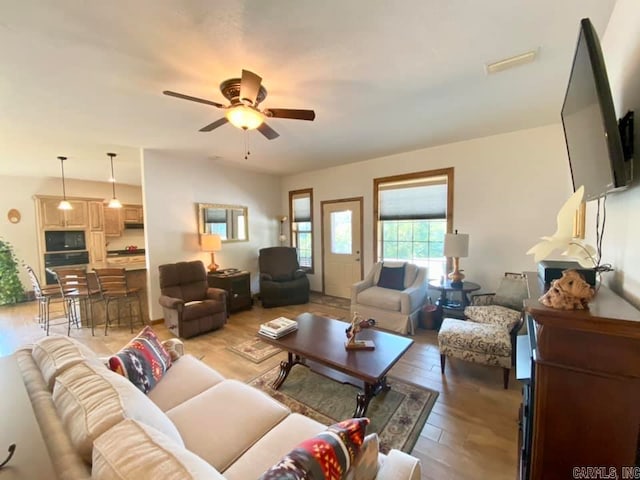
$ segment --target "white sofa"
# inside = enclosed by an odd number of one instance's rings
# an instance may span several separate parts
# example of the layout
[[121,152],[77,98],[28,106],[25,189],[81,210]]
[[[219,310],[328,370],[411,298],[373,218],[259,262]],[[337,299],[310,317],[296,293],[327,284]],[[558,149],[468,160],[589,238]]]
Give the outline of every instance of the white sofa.
[[[414,334],[417,326],[420,310],[425,302],[427,293],[427,268],[408,263],[405,265],[404,290],[397,290],[378,286],[382,266],[382,262],[376,262],[363,280],[352,285],[351,290],[351,317],[356,312],[364,318],[373,318],[376,322],[376,326],[383,329],[404,334]],[[400,267],[403,262],[384,262],[384,266],[395,267]]]
[[[125,378],[109,370],[95,354],[81,344],[67,337],[51,336],[18,351],[15,356],[54,467],[59,479],[156,478],[249,480],[257,478],[300,442],[324,430],[325,426],[307,417],[295,413],[263,392],[236,380],[227,379],[191,355],[185,355],[175,361],[157,385],[146,396]],[[420,479],[420,463],[416,458],[393,449],[388,455],[379,454],[377,479]]]

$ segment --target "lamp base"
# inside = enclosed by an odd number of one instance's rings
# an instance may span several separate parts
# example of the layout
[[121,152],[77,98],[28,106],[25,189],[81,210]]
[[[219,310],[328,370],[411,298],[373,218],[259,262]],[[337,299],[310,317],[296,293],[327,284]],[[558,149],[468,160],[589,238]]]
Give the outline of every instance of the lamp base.
[[218,270],[219,266],[219,265],[215,263],[215,261],[214,252],[211,252],[211,264],[207,267],[209,272],[212,273],[216,272]]
[[455,287],[461,287],[463,283],[465,276],[459,268],[459,257],[453,257],[453,271],[447,276],[451,281],[451,285]]

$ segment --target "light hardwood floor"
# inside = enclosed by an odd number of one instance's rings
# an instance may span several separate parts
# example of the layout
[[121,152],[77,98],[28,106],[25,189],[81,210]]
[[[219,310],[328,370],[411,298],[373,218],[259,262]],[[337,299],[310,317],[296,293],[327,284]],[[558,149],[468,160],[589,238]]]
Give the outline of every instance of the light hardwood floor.
[[[469,480],[474,479],[513,480],[516,475],[517,451],[517,413],[521,398],[519,382],[515,381],[513,369],[509,390],[502,389],[502,370],[454,360],[447,361],[446,376],[441,376],[436,332],[419,329],[414,337],[415,343],[392,369],[390,375],[439,391],[438,399],[411,454],[422,460],[423,479]],[[247,381],[278,364],[286,356],[283,352],[256,365],[227,350],[228,346],[236,344],[253,337],[259,324],[278,316],[294,317],[298,314],[307,311],[345,317],[348,311],[314,303],[303,305],[265,309],[255,305],[252,310],[232,314],[225,328],[186,341],[186,350],[230,378]],[[9,355],[22,345],[40,338],[45,335],[34,319],[37,308],[33,302],[10,307],[0,307],[0,356]],[[72,329],[71,336],[79,339],[100,354],[110,354],[123,346],[132,335],[126,326],[111,328],[107,337],[102,329],[97,329],[95,337],[91,336],[90,329]],[[154,329],[162,339],[172,338],[170,332],[161,324],[154,324]],[[66,326],[55,326],[50,329],[54,333],[66,334]],[[140,329],[135,325],[134,333]]]

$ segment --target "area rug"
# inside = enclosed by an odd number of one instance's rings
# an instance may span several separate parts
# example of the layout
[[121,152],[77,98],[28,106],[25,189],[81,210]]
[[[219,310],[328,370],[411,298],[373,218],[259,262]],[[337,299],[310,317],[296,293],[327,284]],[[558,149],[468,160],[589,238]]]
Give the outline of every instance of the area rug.
[[[279,366],[275,367],[248,383],[264,391],[280,402],[288,406],[292,411],[312,418],[324,424],[329,425],[346,418],[352,418],[356,404],[356,395],[361,390],[354,386],[337,382],[316,373],[304,366],[297,365],[292,368],[289,375],[279,390],[273,390],[270,385],[279,374]],[[378,432],[381,451],[386,453],[393,448],[410,453],[420,434],[438,395],[437,392],[405,382],[396,378],[389,377],[388,381],[392,389],[371,399],[366,415],[372,422],[367,428],[367,433]]]
[[254,363],[259,363],[281,352],[281,349],[264,342],[258,338],[253,338],[236,345],[227,347],[227,349],[249,360]]
[[310,295],[309,302],[313,303],[326,305],[338,308],[349,310],[350,308],[350,299],[325,295],[315,292],[311,292]]

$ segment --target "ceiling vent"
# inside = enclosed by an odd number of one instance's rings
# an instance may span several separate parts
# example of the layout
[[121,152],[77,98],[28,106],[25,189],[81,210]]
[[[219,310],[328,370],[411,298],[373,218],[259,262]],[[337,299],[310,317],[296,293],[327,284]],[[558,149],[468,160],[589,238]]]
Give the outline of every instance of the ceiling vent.
[[533,50],[528,52],[507,58],[485,65],[485,69],[487,74],[491,74],[496,73],[525,64],[533,62],[537,56],[537,50]]

